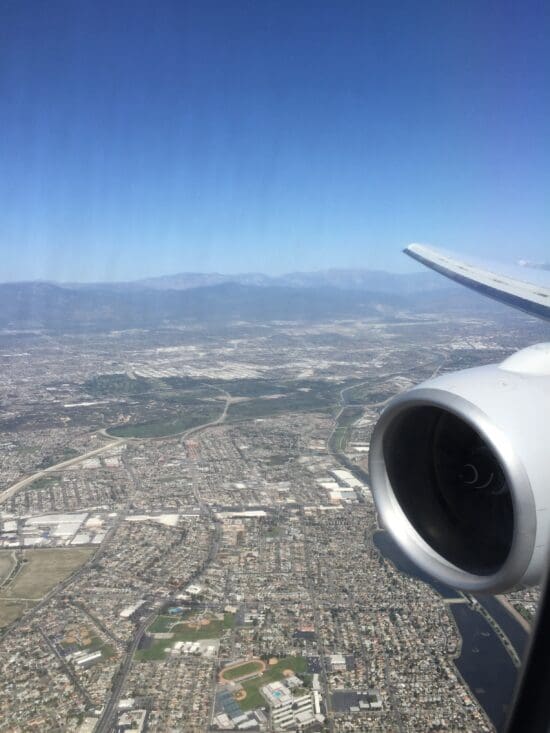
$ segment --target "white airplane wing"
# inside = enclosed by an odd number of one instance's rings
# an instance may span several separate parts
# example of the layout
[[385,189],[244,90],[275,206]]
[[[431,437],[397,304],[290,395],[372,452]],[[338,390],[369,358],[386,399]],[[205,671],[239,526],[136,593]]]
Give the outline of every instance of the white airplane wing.
[[416,260],[451,279],[482,294],[535,316],[550,320],[550,271],[521,268],[519,273],[507,274],[503,268],[483,264],[479,265],[462,261],[453,255],[423,244],[411,244],[403,251]]

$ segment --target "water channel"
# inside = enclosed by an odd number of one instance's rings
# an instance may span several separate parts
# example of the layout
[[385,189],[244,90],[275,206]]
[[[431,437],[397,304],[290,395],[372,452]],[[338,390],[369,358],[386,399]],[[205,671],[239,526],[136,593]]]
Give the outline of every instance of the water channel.
[[[471,603],[449,603],[449,609],[453,616],[462,638],[461,655],[455,659],[455,664],[462,677],[498,732],[504,729],[508,707],[512,701],[515,685],[519,671],[492,626]],[[459,592],[433,579],[417,567],[405,556],[387,532],[380,530],[374,534],[374,543],[383,556],[391,561],[399,570],[419,579],[428,584],[445,599],[458,599],[463,597]],[[476,599],[492,617],[509,639],[521,659],[526,649],[529,635],[521,625],[495,597],[478,595]]]

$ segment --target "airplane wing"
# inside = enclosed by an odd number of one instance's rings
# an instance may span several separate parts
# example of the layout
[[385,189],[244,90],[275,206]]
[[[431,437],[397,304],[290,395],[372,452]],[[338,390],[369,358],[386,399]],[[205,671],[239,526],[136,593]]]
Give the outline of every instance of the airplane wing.
[[432,247],[420,244],[411,244],[403,250],[409,256],[443,275],[486,296],[543,319],[550,320],[550,272],[544,271],[522,270],[519,276],[507,274],[500,268],[464,262],[452,255]]

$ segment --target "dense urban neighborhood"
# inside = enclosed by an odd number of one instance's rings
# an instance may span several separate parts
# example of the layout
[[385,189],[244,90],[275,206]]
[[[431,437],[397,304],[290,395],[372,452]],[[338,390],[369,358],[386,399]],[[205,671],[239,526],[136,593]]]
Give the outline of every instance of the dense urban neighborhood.
[[[248,730],[271,731],[491,731],[509,702],[471,677],[471,656],[485,643],[492,643],[513,686],[528,628],[536,607],[537,591],[520,591],[498,599],[498,610],[467,594],[442,591],[406,567],[378,521],[369,485],[368,462],[370,434],[382,408],[395,393],[442,371],[499,361],[523,343],[534,342],[538,325],[511,315],[504,329],[497,316],[408,312],[386,314],[382,308],[377,315],[359,320],[237,322],[84,333],[4,329],[1,336],[2,381],[0,523],[0,650],[3,672],[0,687],[0,731],[181,731]],[[477,641],[467,647],[462,624],[476,624]],[[479,654],[475,675],[483,675],[484,654]]]

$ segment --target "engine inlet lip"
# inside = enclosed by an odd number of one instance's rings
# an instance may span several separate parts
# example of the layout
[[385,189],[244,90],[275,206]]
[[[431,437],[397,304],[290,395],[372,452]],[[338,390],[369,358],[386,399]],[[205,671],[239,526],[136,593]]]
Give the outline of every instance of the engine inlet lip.
[[[481,593],[489,587],[493,593],[519,585],[533,555],[536,533],[536,507],[529,479],[524,467],[508,438],[480,408],[462,397],[446,390],[424,387],[420,387],[398,396],[391,401],[382,413],[371,439],[369,469],[375,503],[382,525],[389,530],[400,549],[413,558],[420,568],[450,586]],[[436,407],[452,414],[464,421],[483,438],[499,461],[510,489],[514,518],[513,536],[509,553],[501,566],[495,573],[488,575],[475,575],[453,564],[434,550],[420,535],[407,517],[391,486],[384,458],[384,436],[388,427],[396,417],[412,408],[427,406]]]

